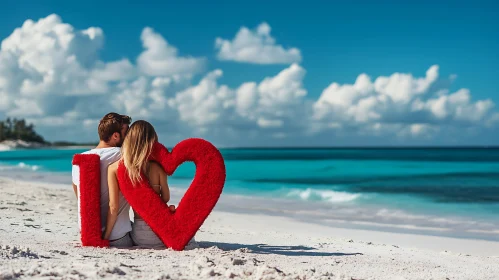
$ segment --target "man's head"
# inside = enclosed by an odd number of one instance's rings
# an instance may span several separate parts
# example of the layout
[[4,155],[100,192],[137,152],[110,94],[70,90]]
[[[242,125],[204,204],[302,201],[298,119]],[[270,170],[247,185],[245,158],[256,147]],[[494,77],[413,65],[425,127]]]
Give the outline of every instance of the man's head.
[[128,116],[115,113],[112,112],[105,115],[100,121],[98,128],[98,132],[100,140],[113,147],[121,147],[123,141],[128,129],[132,119]]

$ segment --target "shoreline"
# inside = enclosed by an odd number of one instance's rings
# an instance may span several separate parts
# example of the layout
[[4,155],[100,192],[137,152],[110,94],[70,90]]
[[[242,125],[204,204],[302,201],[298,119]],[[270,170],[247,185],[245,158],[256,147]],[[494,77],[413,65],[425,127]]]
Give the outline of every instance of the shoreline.
[[[270,202],[290,205],[296,203],[296,201],[281,199],[272,199],[261,197],[222,193],[222,195],[219,200],[213,211],[217,212],[232,213],[243,216],[250,215],[265,217],[272,217],[292,221],[298,223],[303,223],[313,226],[318,226],[339,231],[348,231],[375,232],[382,235],[401,235],[410,237],[419,236],[423,238],[427,238],[448,239],[457,241],[488,242],[499,245],[499,239],[478,238],[473,236],[460,236],[439,234],[447,231],[441,228],[435,228],[413,227],[405,225],[375,223],[377,222],[350,221],[338,219],[328,219],[321,221],[297,214],[299,212],[293,212],[288,209],[270,208],[262,206]],[[27,178],[17,179],[11,177],[7,177],[0,173],[0,184],[3,182],[36,185],[45,188],[71,192],[70,183],[66,184],[60,182],[66,178],[65,173],[58,174],[58,181],[40,183],[39,180],[45,178],[35,175],[40,173],[32,172],[33,177],[28,180]],[[187,188],[172,187],[171,190],[171,204],[177,205]],[[298,211],[302,214],[307,211]],[[496,254],[499,256],[499,247]],[[245,200],[246,205],[240,200]],[[310,206],[313,210],[314,205]]]
[[[332,204],[281,198],[272,198],[264,196],[251,196],[224,192],[214,210],[240,214],[255,213],[260,215],[275,216],[292,219],[298,222],[305,222],[320,225],[324,225],[331,228],[338,228],[350,230],[360,230],[387,233],[429,236],[467,240],[479,240],[495,242],[499,242],[499,229],[493,228],[486,230],[477,226],[481,223],[474,221],[458,220],[462,218],[458,216],[453,220],[448,217],[416,215],[402,212],[396,208],[392,209],[388,207],[374,208],[368,205]],[[32,171],[30,166],[26,166],[27,170],[19,170],[14,165],[13,170],[4,171],[0,170],[0,179],[14,180],[23,183],[38,183],[42,181],[48,183],[51,188],[70,189],[71,183],[70,174],[65,172],[46,172]],[[176,205],[185,192],[189,183],[176,184],[175,180],[171,180],[171,202]],[[467,227],[463,229],[451,228],[458,222]]]
[[0,252],[0,278],[36,277],[49,276],[53,279],[96,279],[102,277],[133,279],[140,277],[151,279],[217,279],[432,279],[494,279],[499,273],[499,242],[404,234],[337,228],[300,221],[291,218],[253,213],[242,214],[215,209],[195,236],[200,248],[177,252],[167,249],[162,250],[140,249],[108,249],[80,247],[76,227],[76,200],[72,190],[61,185],[21,181],[4,178],[0,178]]

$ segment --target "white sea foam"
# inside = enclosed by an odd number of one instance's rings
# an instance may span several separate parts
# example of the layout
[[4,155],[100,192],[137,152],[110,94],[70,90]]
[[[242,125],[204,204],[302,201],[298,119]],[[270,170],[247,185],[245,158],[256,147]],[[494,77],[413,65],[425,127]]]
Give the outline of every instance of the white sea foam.
[[377,211],[372,219],[378,220],[380,217],[384,222],[393,223],[410,223],[419,226],[417,227],[427,226],[465,230],[474,230],[478,228],[485,229],[487,231],[496,230],[497,224],[486,222],[473,220],[462,216],[455,216],[443,217],[435,215],[419,215],[411,214],[399,209],[386,209],[384,208]]
[[36,165],[30,165],[23,163],[25,162],[21,162],[17,165],[19,168],[26,169],[30,169],[34,171],[39,170],[40,168],[40,166]]
[[320,190],[308,188],[304,190],[295,189],[290,191],[287,195],[289,197],[298,197],[303,200],[308,201],[325,201],[333,203],[337,203],[346,202],[352,201],[360,197],[360,194],[351,193],[328,190]]

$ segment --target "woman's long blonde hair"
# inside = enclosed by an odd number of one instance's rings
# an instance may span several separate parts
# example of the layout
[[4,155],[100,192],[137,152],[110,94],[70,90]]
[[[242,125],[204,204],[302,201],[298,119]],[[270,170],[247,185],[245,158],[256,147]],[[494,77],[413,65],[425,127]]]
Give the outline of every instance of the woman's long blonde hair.
[[158,139],[157,135],[153,126],[149,122],[142,120],[138,120],[131,125],[127,133],[122,146],[122,159],[127,170],[130,179],[133,185],[137,183],[142,179],[141,172],[145,172],[148,158],[152,151],[153,145]]

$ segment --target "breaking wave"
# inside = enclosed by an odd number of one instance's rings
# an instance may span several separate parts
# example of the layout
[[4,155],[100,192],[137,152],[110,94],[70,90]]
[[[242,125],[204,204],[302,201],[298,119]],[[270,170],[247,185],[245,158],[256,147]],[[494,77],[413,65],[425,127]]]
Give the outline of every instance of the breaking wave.
[[329,190],[321,190],[309,188],[304,190],[294,189],[287,193],[287,197],[298,198],[305,201],[323,201],[327,202],[336,203],[349,202],[355,200],[361,196],[361,194],[352,193],[344,192]]

